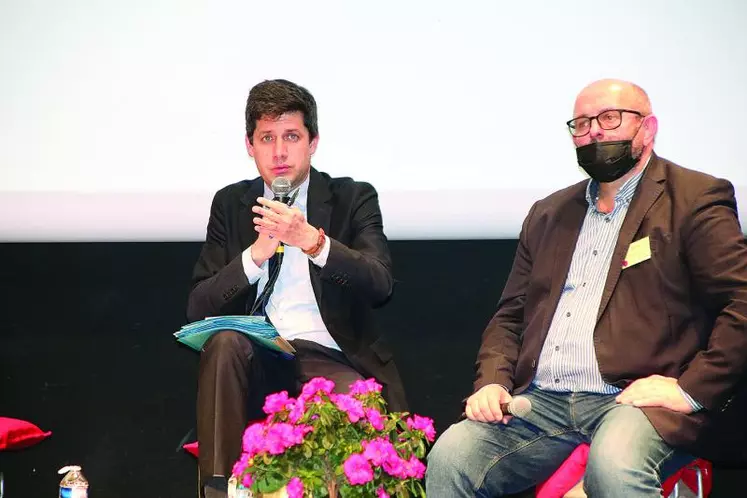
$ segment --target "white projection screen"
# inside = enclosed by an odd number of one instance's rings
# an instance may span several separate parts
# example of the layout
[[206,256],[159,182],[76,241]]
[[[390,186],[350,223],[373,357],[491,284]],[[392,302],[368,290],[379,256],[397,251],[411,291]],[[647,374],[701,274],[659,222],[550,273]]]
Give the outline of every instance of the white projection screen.
[[660,123],[656,153],[684,166],[729,179],[736,187],[742,220],[747,220],[747,167],[743,153],[747,130],[747,4],[744,0],[512,1],[490,0],[265,1],[231,0],[2,0],[0,8],[0,241],[202,241],[213,193],[226,184],[257,175],[244,147],[244,105],[249,88],[264,79],[287,78],[307,87],[318,99],[320,143],[312,164],[334,176],[349,176],[372,183],[379,190],[386,232],[392,239],[515,238],[533,201],[583,178],[566,127],[577,91],[592,80],[612,76],[635,81],[648,91]]

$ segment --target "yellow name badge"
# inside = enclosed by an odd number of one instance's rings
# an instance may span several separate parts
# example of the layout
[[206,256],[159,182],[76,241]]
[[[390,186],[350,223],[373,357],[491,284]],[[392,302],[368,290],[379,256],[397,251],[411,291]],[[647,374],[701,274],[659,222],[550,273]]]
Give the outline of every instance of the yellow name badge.
[[647,260],[651,258],[651,254],[650,241],[648,236],[647,236],[630,244],[628,251],[622,263],[622,268],[625,269]]

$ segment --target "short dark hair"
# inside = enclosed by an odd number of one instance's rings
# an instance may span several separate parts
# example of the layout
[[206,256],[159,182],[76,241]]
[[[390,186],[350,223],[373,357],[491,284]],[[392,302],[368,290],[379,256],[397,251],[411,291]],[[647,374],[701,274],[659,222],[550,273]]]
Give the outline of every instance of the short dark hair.
[[264,117],[277,118],[286,113],[299,112],[303,113],[303,121],[312,141],[318,135],[317,110],[315,99],[307,89],[287,80],[281,79],[266,80],[256,85],[250,90],[245,110],[246,132],[248,139],[252,142],[257,121]]

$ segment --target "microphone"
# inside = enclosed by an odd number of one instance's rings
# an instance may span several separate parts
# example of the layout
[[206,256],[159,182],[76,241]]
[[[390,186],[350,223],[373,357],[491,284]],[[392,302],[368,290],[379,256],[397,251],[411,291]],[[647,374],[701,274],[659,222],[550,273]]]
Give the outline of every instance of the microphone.
[[[290,180],[287,178],[279,176],[272,181],[270,188],[274,195],[273,201],[281,202],[287,205],[290,204],[290,194],[292,187]],[[276,249],[276,253],[281,259],[284,252],[284,244],[281,242]]]
[[290,194],[292,189],[291,181],[287,178],[283,177],[276,177],[272,182],[270,188],[274,195],[273,200],[281,202],[287,205],[290,198]]
[[523,396],[516,396],[508,403],[501,403],[500,408],[504,415],[512,415],[520,418],[529,414],[533,408],[530,399]]

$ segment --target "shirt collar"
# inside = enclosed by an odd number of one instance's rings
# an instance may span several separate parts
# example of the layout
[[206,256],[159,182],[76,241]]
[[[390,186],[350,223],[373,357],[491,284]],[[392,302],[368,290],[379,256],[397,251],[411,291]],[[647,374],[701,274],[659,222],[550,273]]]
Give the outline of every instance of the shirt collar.
[[[615,204],[622,203],[629,203],[632,199],[635,193],[637,187],[644,172],[650,161],[652,156],[649,156],[643,168],[635,175],[627,180],[620,188],[615,196]],[[586,193],[586,200],[591,205],[595,205],[598,198],[599,186],[599,182],[591,178],[587,184]]]
[[[292,206],[297,207],[304,212],[306,211],[309,184],[311,175],[309,171],[306,178],[299,187],[290,193],[291,198],[295,196],[295,200]],[[264,197],[271,199],[275,196],[274,195],[270,187],[265,182],[264,187]]]

